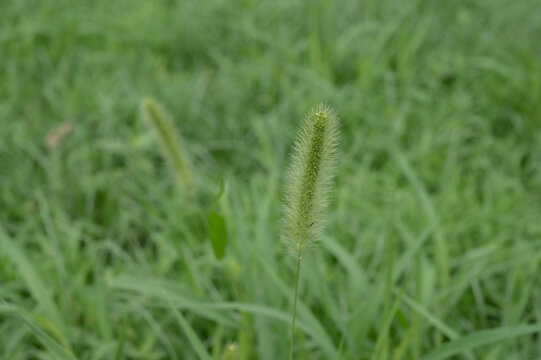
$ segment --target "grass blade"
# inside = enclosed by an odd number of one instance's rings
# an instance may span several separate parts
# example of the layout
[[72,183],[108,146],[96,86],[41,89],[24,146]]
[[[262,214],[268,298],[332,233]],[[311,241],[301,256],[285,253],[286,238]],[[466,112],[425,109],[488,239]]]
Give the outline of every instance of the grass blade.
[[474,349],[475,348],[490,344],[515,337],[526,335],[541,331],[541,323],[537,324],[508,327],[477,331],[463,337],[448,342],[434,349],[420,359],[423,360],[438,360],[445,359],[451,356]]

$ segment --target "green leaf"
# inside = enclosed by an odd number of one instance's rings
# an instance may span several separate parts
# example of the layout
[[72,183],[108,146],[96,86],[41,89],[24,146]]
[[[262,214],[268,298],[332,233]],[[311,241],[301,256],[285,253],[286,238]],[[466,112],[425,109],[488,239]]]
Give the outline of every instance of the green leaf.
[[453,355],[482,346],[497,342],[518,336],[526,335],[541,331],[541,323],[536,324],[508,327],[477,331],[463,337],[448,342],[434,349],[420,359],[423,360],[436,360],[445,359]]
[[214,252],[217,259],[222,259],[225,255],[225,251],[227,240],[227,235],[226,226],[224,218],[220,214],[213,210],[211,210],[208,216],[209,234]]

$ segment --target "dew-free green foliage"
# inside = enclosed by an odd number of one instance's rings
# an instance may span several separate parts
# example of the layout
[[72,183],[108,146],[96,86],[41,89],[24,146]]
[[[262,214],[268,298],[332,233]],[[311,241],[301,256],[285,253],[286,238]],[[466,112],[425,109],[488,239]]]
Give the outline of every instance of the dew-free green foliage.
[[226,223],[222,213],[217,210],[218,204],[222,197],[224,193],[225,189],[225,185],[222,180],[220,183],[220,190],[211,206],[211,208],[207,215],[207,219],[209,235],[214,253],[217,259],[221,259],[225,256],[228,237]]
[[[237,344],[239,359],[275,360],[288,358],[294,264],[279,240],[285,185],[283,181],[298,121],[317,98],[326,100],[340,113],[340,159],[324,231],[319,233],[318,250],[303,258],[299,284],[295,346],[295,359],[419,359],[536,360],[540,358],[541,286],[539,279],[541,256],[541,105],[541,14],[538,0],[445,0],[317,0],[113,1],[21,0],[0,2],[0,284],[0,359],[108,359],[193,360],[206,355],[219,360],[230,344]],[[150,95],[167,109],[175,129],[182,135],[197,196],[185,196],[148,124],[141,118],[140,101]],[[228,236],[226,256],[218,261],[209,240],[207,215],[223,178],[227,185],[216,209],[224,218]]]
[[221,259],[225,256],[226,242],[227,237],[225,221],[223,217],[220,214],[213,210],[211,210],[208,215],[209,235],[214,252],[217,259]]

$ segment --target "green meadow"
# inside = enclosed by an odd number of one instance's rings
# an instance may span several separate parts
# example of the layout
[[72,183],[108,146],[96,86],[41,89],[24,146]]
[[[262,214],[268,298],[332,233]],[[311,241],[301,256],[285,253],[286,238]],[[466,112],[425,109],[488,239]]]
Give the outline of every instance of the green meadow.
[[[274,360],[288,358],[296,262],[283,243],[284,179],[298,125],[310,108],[321,101],[333,107],[340,119],[337,172],[318,245],[303,255],[296,309],[295,359],[390,360],[535,360],[541,358],[541,10],[540,0],[467,0],[445,1],[413,0],[200,0],[79,0],[0,0],[0,360],[89,360],[130,359]],[[157,128],[144,116],[149,100],[160,109],[165,125]]]

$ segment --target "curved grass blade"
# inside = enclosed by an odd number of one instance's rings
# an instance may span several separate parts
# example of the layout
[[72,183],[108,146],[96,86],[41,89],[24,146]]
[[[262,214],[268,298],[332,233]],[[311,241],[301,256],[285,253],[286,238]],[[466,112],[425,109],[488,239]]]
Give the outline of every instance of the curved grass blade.
[[[290,316],[283,312],[264,305],[244,303],[232,302],[208,303],[199,301],[185,290],[183,291],[178,287],[172,287],[165,284],[159,279],[144,279],[125,276],[111,280],[110,286],[119,290],[129,291],[146,296],[157,301],[160,306],[184,310],[188,310],[199,316],[203,317],[229,327],[236,327],[238,324],[234,322],[228,317],[223,314],[224,311],[234,310],[249,313],[280,321],[286,323],[290,322]],[[312,338],[321,348],[329,358],[336,358],[337,351],[328,337],[323,327],[304,305],[300,303],[299,310],[301,317],[297,324],[297,328]],[[181,327],[185,318],[181,315],[179,322]]]
[[476,331],[465,336],[448,342],[434,349],[420,359],[423,360],[438,360],[445,359],[457,354],[471,350],[475,348],[487,345],[504,340],[519,336],[529,335],[537,332],[541,332],[541,323],[536,324],[509,327],[505,327],[493,329]]

